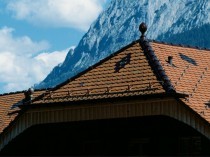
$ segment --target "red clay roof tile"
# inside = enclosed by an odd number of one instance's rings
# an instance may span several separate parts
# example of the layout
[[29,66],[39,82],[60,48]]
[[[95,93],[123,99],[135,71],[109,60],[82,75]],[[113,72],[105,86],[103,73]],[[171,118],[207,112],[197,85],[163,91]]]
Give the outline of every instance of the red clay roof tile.
[[[37,101],[34,103],[44,103],[57,102],[72,101],[81,100],[106,98],[115,97],[121,97],[136,95],[143,95],[159,93],[164,93],[165,91],[160,83],[157,79],[155,74],[150,66],[148,61],[139,43],[132,43],[132,44],[116,53],[109,58],[102,61],[96,66],[79,76],[73,79],[57,89],[49,92],[44,96],[42,100]],[[69,99],[63,99],[67,97]]]
[[[164,93],[165,91],[153,71],[139,43],[133,43],[116,53],[112,56],[102,61],[98,64],[85,72],[79,75],[51,91],[48,91],[42,98],[34,102],[34,104],[61,102],[95,99],[117,97],[123,97],[135,95],[145,95],[159,93]],[[190,96],[187,98],[180,98],[184,103],[199,114],[210,123],[210,98],[210,76],[210,51],[193,48],[172,45],[155,42],[150,42],[153,50],[170,81],[177,93],[185,93]],[[125,65],[116,72],[116,64],[122,62],[120,61],[128,55],[130,55],[130,62]],[[173,63],[171,66],[167,61],[169,56],[173,56]]]
[[[111,56],[103,60],[94,66],[76,76],[53,89],[45,92],[41,91],[34,94],[35,100],[32,104],[42,104],[58,102],[65,102],[85,100],[91,100],[104,98],[127,97],[137,95],[145,95],[166,93],[161,83],[158,79],[139,43],[135,42],[120,50]],[[176,92],[185,93],[190,96],[186,98],[180,98],[185,104],[195,111],[210,123],[210,91],[207,89],[210,89],[210,51],[193,48],[172,45],[155,42],[150,42],[153,50],[171,83]],[[10,109],[11,105],[23,99],[25,95],[22,93],[15,93],[17,94],[3,95],[0,96],[0,103],[2,108],[0,112],[0,133],[15,117],[17,114],[10,116],[6,115]],[[173,56],[173,63],[171,66],[167,61],[169,56]]]
[[[189,94],[189,98],[182,98],[181,100],[187,105],[199,114],[210,123],[210,108],[206,105],[210,100],[210,62],[210,50],[203,50],[178,46],[174,46],[160,43],[152,42],[152,46],[166,73],[170,79],[173,85],[177,92],[183,92]],[[168,58],[168,56],[173,56],[173,62],[174,66],[169,65],[166,61]]]
[[[17,111],[21,110],[18,108],[12,108],[13,105],[24,99],[24,92],[15,92],[17,93],[12,93],[0,95],[0,133],[8,126],[11,121],[13,121],[18,114],[18,113],[14,112]],[[44,92],[45,91],[39,90],[41,91],[35,91],[33,95],[35,97],[36,97]]]

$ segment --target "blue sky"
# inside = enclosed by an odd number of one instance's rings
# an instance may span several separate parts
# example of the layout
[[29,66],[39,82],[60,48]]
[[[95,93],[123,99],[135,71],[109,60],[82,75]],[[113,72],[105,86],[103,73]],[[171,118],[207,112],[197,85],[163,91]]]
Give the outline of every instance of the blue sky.
[[110,0],[0,0],[0,93],[3,93],[15,91],[25,90],[37,83],[43,80],[52,69],[55,66],[63,61],[70,47],[77,45],[79,41],[89,28],[91,24],[98,16],[108,4]]

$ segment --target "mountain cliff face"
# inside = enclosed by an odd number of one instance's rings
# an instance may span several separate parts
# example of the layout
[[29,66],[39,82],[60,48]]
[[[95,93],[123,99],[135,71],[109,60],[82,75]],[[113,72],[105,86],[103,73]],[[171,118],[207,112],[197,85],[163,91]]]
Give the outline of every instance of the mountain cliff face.
[[140,34],[138,29],[140,22],[144,22],[148,25],[147,38],[170,42],[210,48],[210,1],[198,0],[112,0],[109,6],[98,18],[91,26],[88,32],[83,37],[76,48],[70,50],[63,64],[55,67],[52,71],[40,84],[35,86],[37,88],[45,88],[52,87],[60,83],[82,71],[107,56],[133,41],[139,38]]

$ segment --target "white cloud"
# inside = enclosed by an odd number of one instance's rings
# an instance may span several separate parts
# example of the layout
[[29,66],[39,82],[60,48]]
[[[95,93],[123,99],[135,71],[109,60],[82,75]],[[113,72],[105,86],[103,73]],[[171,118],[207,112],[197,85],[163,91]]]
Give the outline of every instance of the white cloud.
[[19,55],[24,55],[29,56],[34,55],[38,52],[47,48],[49,48],[50,45],[45,41],[38,42],[34,42],[27,36],[25,36],[17,38],[12,35],[12,34],[14,30],[13,28],[3,27],[4,28],[0,29],[0,44],[1,42],[0,48],[0,52],[6,51],[13,52],[14,52]]
[[70,48],[68,48],[68,49],[60,51],[55,51],[51,53],[48,52],[42,53],[35,57],[36,60],[43,63],[46,67],[51,68],[58,64],[66,57],[67,53]]
[[27,36],[21,37],[14,37],[12,28],[5,27],[0,30],[0,43],[4,43],[0,45],[0,81],[1,87],[0,92],[8,92],[28,89],[30,87],[34,84],[44,79],[48,73],[52,70],[52,68],[63,61],[68,51],[67,49],[62,51],[56,51],[51,53],[47,52],[43,53],[45,51],[49,48],[49,44],[45,41],[41,41],[37,42],[33,41]]
[[62,27],[69,27],[79,29],[86,31],[89,27],[92,22],[96,19],[102,10],[103,8],[103,4],[105,4],[106,0],[14,0],[8,0],[7,5],[7,9],[12,12],[14,17],[17,19],[23,20],[27,20],[29,22],[39,26]]

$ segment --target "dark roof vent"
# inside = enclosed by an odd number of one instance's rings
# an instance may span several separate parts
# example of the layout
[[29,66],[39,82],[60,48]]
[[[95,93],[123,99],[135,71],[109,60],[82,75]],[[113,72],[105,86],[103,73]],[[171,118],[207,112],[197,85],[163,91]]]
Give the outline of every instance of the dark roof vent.
[[147,30],[147,25],[143,22],[142,22],[139,27],[139,31],[142,33],[141,38],[145,39],[143,38],[145,38],[145,33]]
[[171,65],[173,65],[173,56],[168,56],[168,63]]
[[24,92],[25,97],[24,102],[28,102],[32,100],[33,96],[34,90],[33,88],[29,88],[28,90]]
[[208,101],[208,102],[204,104],[206,105],[205,108],[208,109],[210,108],[210,101]]

